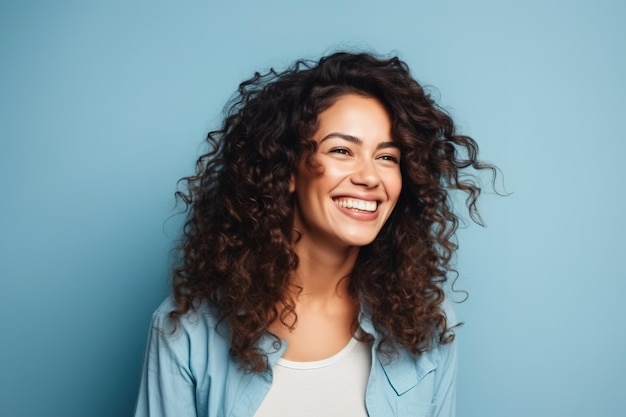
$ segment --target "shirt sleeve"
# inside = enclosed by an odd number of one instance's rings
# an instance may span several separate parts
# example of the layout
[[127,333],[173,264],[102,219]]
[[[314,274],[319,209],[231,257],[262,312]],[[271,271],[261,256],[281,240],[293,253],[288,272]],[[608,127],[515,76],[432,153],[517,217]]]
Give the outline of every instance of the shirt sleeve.
[[196,417],[195,382],[189,365],[190,349],[189,337],[181,326],[174,332],[165,309],[161,308],[153,314],[144,362],[139,394],[134,417]]
[[[456,339],[452,343],[439,346],[440,356],[437,371],[438,374],[435,388],[434,399],[436,406],[435,417],[454,417],[456,414],[456,385],[458,358],[457,353],[457,344]],[[447,323],[449,328],[459,324],[454,312],[448,300],[443,302],[442,307],[447,319]]]

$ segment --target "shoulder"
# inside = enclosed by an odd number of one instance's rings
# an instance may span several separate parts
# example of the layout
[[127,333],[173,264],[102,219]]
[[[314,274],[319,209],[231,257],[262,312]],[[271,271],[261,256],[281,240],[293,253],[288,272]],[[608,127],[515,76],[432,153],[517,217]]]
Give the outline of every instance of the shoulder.
[[[217,308],[209,306],[208,302],[202,302],[180,317],[176,327],[191,328],[200,325],[207,324],[214,328],[219,321]],[[166,328],[173,328],[174,324],[170,317],[170,313],[177,308],[176,302],[171,294],[159,305],[152,315],[152,320],[153,324],[158,324]]]
[[439,374],[443,369],[447,369],[450,365],[454,365],[456,361],[457,348],[456,337],[456,332],[461,324],[458,319],[453,306],[453,303],[446,297],[440,305],[440,309],[446,320],[446,329],[444,335],[452,335],[455,337],[448,343],[440,343],[436,338],[432,347],[421,355],[429,360],[434,365],[432,369],[438,369]]
[[441,311],[445,315],[448,327],[449,328],[456,326],[460,324],[458,320],[453,306],[451,302],[447,296],[442,302],[440,306]]
[[176,303],[172,296],[168,296],[152,314],[151,327],[151,341],[158,344],[160,348],[165,348],[175,353],[187,355],[194,351],[205,351],[210,345],[223,344],[227,342],[219,330],[219,318],[216,308],[210,306],[206,303],[201,303],[183,315],[175,322],[171,318],[170,313],[176,309]]
[[169,316],[176,307],[175,301],[169,296],[153,313],[145,359],[141,386],[136,415],[140,416],[156,415],[163,416],[194,415],[196,407],[203,410],[214,409],[208,415],[218,415],[219,404],[224,404],[225,390],[241,379],[230,357],[228,339],[222,336],[218,330],[219,321],[214,309],[202,304],[180,317],[175,324]]

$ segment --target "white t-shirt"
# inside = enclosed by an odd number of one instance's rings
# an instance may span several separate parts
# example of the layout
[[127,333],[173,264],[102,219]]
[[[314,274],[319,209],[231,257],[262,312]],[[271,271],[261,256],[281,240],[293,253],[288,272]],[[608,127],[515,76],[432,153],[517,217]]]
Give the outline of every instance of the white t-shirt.
[[340,352],[328,358],[319,361],[301,362],[279,359],[273,370],[273,380],[272,387],[255,414],[255,417],[280,417],[287,416],[310,417],[346,417],[367,417],[365,402],[365,393],[371,365],[371,353],[370,346],[353,338]]

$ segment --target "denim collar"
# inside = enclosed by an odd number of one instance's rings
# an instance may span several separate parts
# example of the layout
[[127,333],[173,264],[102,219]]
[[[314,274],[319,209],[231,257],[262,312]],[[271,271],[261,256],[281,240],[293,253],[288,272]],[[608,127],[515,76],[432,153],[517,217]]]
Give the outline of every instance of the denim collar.
[[397,395],[402,395],[416,385],[428,374],[432,372],[436,369],[436,365],[428,358],[428,355],[422,354],[416,358],[411,355],[406,349],[401,348],[397,348],[395,353],[390,357],[380,355],[377,351],[377,347],[380,341],[380,335],[376,330],[370,315],[365,311],[362,310],[359,315],[359,323],[362,330],[374,337],[374,343],[372,349],[372,361],[376,360],[380,364],[389,383]]

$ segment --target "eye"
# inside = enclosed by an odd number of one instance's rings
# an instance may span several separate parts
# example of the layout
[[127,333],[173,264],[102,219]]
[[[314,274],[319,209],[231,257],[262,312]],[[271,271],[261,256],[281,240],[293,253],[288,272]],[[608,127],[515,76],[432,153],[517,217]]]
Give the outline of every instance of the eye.
[[390,154],[385,154],[378,157],[381,160],[392,163],[397,164],[399,164],[400,161],[398,156]]
[[329,150],[328,153],[335,154],[343,155],[348,156],[352,155],[351,151],[347,148],[333,148]]

